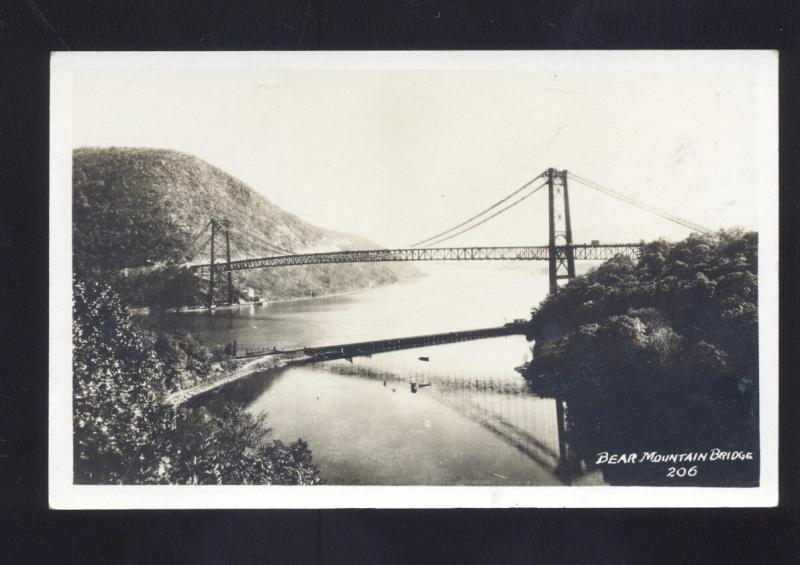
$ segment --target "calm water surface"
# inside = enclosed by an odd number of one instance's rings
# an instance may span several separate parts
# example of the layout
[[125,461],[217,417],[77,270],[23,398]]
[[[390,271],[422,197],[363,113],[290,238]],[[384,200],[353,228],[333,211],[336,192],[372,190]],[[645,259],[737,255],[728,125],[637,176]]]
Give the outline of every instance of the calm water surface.
[[[267,413],[274,436],[289,441],[301,437],[308,442],[322,474],[328,484],[523,485],[558,484],[552,472],[556,462],[557,446],[554,400],[533,397],[514,368],[530,358],[531,344],[521,336],[500,338],[388,353],[375,356],[287,369],[276,374],[258,375],[218,393],[218,397],[244,402],[252,413]],[[483,263],[425,265],[428,276],[350,295],[241,308],[237,311],[173,314],[162,322],[166,329],[184,328],[209,345],[237,341],[239,350],[266,347],[295,348],[495,326],[516,318],[528,318],[530,309],[547,294],[547,276],[535,268]],[[412,394],[410,383],[428,384]]]

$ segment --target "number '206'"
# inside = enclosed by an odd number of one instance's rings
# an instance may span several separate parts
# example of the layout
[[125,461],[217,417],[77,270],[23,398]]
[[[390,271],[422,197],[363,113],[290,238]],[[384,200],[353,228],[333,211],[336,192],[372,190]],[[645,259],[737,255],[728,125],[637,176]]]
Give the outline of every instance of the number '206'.
[[697,475],[698,471],[697,466],[693,466],[688,468],[684,467],[669,467],[666,475],[668,478],[681,477],[693,477]]

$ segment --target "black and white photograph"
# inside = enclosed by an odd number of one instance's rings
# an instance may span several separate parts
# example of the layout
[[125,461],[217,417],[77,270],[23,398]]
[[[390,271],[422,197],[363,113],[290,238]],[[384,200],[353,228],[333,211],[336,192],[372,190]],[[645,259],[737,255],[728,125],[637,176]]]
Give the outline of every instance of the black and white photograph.
[[50,330],[49,497],[53,508],[203,508],[771,506],[778,502],[778,56],[771,51],[423,52],[57,53],[51,58],[50,129]]

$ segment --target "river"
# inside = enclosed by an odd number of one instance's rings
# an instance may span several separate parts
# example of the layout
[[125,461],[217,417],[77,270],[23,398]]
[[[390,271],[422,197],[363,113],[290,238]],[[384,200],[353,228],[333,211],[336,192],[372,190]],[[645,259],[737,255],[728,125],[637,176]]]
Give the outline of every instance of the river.
[[[217,399],[242,401],[251,413],[266,413],[273,436],[289,442],[299,437],[306,440],[327,484],[390,485],[544,485],[559,484],[554,474],[558,447],[554,401],[529,394],[524,379],[513,369],[531,357],[531,344],[520,335],[383,354],[289,369],[268,375],[256,375],[216,393]],[[171,314],[161,321],[163,329],[185,329],[210,346],[236,340],[240,351],[265,347],[296,348],[496,326],[517,318],[526,318],[547,292],[547,277],[539,265],[516,265],[500,263],[425,264],[426,276],[347,295],[240,308],[236,310]],[[426,385],[412,393],[410,382]]]

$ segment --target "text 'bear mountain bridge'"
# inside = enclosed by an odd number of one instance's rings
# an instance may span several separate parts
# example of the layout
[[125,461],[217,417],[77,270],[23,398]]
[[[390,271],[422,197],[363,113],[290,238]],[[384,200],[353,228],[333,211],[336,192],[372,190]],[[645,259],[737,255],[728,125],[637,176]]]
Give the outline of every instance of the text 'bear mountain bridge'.
[[[549,168],[479,213],[448,229],[415,243],[407,248],[336,251],[332,252],[296,253],[291,250],[263,240],[259,243],[268,255],[256,256],[238,249],[241,258],[232,259],[231,246],[236,244],[231,237],[237,233],[228,221],[211,219],[193,239],[186,261],[194,274],[209,276],[209,306],[213,306],[215,276],[227,275],[229,303],[233,303],[232,271],[304,265],[371,262],[436,261],[549,261],[549,293],[557,292],[560,281],[575,278],[575,260],[606,260],[619,256],[640,258],[643,243],[621,243],[601,244],[597,241],[577,244],[573,242],[569,200],[569,184],[570,180],[697,232],[704,233],[710,230],[700,225],[649,205],[632,197],[565,170],[559,171]],[[523,202],[544,187],[548,188],[548,244],[537,246],[495,246],[441,247],[440,244],[478,227]],[[193,259],[210,244],[210,261],[206,263],[192,263]],[[215,242],[220,235],[224,237],[225,251],[223,258],[215,254]],[[197,241],[210,228],[211,236],[198,246]],[[248,239],[259,238],[253,234],[248,234]]]

